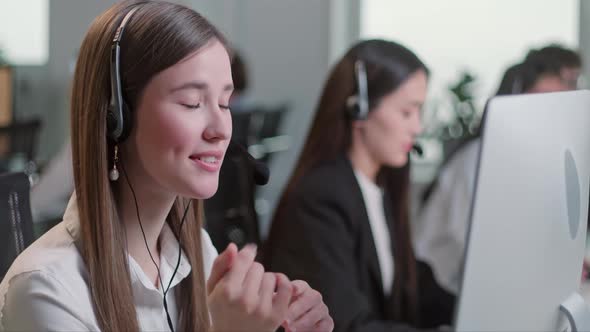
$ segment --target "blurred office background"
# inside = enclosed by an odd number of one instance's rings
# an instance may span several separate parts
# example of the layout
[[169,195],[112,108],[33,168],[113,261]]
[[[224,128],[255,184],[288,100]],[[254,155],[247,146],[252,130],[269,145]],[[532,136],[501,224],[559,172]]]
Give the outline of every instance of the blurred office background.
[[[521,60],[529,49],[555,43],[578,50],[585,64],[590,62],[590,21],[581,19],[590,16],[590,2],[582,0],[487,0],[481,1],[459,0],[436,1],[426,0],[405,1],[399,0],[178,0],[202,13],[223,31],[245,61],[249,75],[249,87],[245,93],[250,104],[260,115],[281,110],[281,116],[267,122],[268,136],[252,133],[253,139],[245,142],[255,156],[268,163],[271,173],[269,185],[253,189],[252,205],[256,215],[256,232],[264,238],[275,205],[297,158],[325,77],[331,65],[349,46],[360,38],[386,38],[400,42],[416,52],[430,66],[431,76],[428,102],[424,110],[426,130],[420,140],[425,150],[422,157],[415,156],[413,179],[416,193],[435,176],[438,166],[455,143],[468,136],[478,123],[486,99],[494,93],[503,72],[509,65]],[[78,48],[91,20],[116,1],[110,0],[23,0],[0,2],[0,126],[9,127],[24,123],[33,123],[28,130],[33,133],[33,151],[13,153],[0,140],[0,153],[5,170],[28,172],[34,182],[69,139],[69,86]],[[581,85],[590,75],[589,68],[585,65]],[[249,128],[263,130],[263,124]]]

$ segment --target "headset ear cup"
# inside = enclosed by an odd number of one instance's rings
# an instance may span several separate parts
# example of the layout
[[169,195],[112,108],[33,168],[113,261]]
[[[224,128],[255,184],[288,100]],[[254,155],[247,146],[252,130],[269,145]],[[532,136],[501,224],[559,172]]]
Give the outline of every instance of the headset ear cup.
[[360,110],[358,106],[358,97],[355,95],[351,96],[350,95],[346,101],[346,109],[347,115],[351,118],[355,120],[359,117]]
[[122,142],[126,140],[128,137],[131,131],[132,127],[132,117],[131,112],[126,102],[123,101],[122,108],[123,119],[121,136],[118,140],[118,142]]
[[108,137],[112,137],[117,126],[117,122],[116,117],[111,108],[107,112],[106,122],[107,128],[107,135]]
[[349,106],[349,113],[350,117],[355,121],[358,115],[358,108],[356,104]]
[[[129,136],[131,124],[131,115],[129,109],[125,103],[123,103],[122,108],[122,114],[123,116],[121,125],[118,123],[118,118],[115,111],[111,107],[107,112],[106,120],[107,130],[107,137],[114,141],[118,142],[122,142]],[[121,128],[121,133],[117,138],[116,133],[119,124]]]
[[364,62],[360,59],[355,61],[354,66],[355,79],[356,83],[357,91],[354,102],[353,113],[352,117],[356,120],[366,120],[368,116],[369,111],[367,85],[368,85],[367,78],[367,74]]
[[348,107],[348,111],[350,116],[353,120],[366,120],[367,116],[363,116],[363,112],[362,112],[360,107],[358,101]]
[[360,121],[367,120],[367,114],[364,113],[361,109],[360,105],[357,104],[355,107],[355,119]]
[[358,102],[353,106],[352,111],[352,118],[355,120],[364,120],[361,117],[361,111],[359,107]]

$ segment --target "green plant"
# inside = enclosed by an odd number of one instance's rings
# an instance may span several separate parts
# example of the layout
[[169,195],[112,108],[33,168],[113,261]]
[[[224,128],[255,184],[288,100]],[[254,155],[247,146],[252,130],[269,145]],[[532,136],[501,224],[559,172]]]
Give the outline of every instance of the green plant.
[[466,141],[478,134],[482,113],[476,105],[475,87],[477,83],[477,77],[468,71],[463,71],[459,75],[457,80],[453,81],[443,90],[441,95],[432,99],[425,112],[425,120],[426,126],[421,136],[422,139],[436,141],[441,144],[443,151],[443,159],[445,159]]
[[453,120],[445,126],[441,132],[441,140],[460,140],[468,138],[476,134],[480,121],[480,114],[474,104],[474,97],[473,88],[476,81],[476,77],[465,70],[460,76],[458,82],[449,86],[449,92],[451,93],[453,117]]

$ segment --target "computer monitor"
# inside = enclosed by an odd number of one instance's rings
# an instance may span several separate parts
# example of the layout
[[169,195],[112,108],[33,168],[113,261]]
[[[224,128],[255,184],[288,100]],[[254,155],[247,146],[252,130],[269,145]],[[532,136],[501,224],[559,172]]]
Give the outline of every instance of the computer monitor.
[[567,92],[496,97],[487,102],[475,192],[471,210],[471,220],[463,269],[463,277],[457,304],[454,328],[458,331],[539,331],[590,330],[590,311],[578,292],[581,279],[588,215],[590,168],[590,91]]

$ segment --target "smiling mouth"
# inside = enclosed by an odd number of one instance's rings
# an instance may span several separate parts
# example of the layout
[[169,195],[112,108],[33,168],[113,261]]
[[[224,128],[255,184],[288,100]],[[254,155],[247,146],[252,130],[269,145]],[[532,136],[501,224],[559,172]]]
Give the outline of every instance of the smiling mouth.
[[192,155],[188,158],[191,159],[195,165],[199,167],[199,168],[208,172],[216,172],[220,170],[222,158],[220,157],[208,155],[204,156]]
[[220,162],[220,159],[216,157],[212,156],[207,156],[201,157],[191,156],[190,158],[194,160],[198,160],[209,164],[216,164]]

